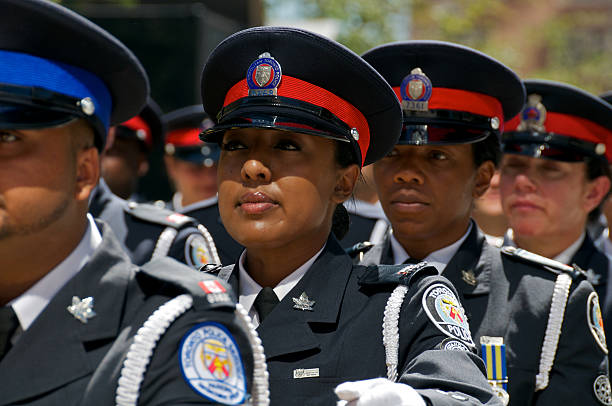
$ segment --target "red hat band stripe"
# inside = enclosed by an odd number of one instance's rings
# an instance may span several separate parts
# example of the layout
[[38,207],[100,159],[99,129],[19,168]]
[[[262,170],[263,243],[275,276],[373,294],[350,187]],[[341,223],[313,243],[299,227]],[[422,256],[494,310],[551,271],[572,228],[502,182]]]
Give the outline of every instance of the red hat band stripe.
[[198,128],[185,128],[168,132],[165,140],[165,144],[172,144],[177,147],[194,146],[202,145],[204,143],[200,140],[199,135],[202,131]]
[[148,124],[139,116],[135,116],[129,120],[122,123],[120,125],[128,128],[135,132],[142,129],[145,133],[145,138],[144,142],[150,147],[152,144],[152,136],[150,128]]
[[[364,161],[369,147],[370,139],[370,135],[368,123],[365,117],[360,111],[347,101],[320,87],[302,80],[284,74],[277,89],[277,95],[302,101],[327,109],[351,128],[356,128],[359,133],[359,138],[357,142],[360,148],[362,157],[362,165]],[[225,98],[224,107],[241,98],[248,97],[248,86],[245,78],[231,87]]]
[[[612,131],[592,121],[576,116],[548,111],[546,114],[546,119],[544,123],[545,131],[578,139],[595,143],[602,143],[606,145],[606,157],[612,161]],[[520,114],[507,123],[506,132],[515,131],[520,123]]]
[[[497,117],[500,121],[500,131],[504,131],[502,124],[504,120],[502,104],[496,98],[480,93],[456,89],[433,87],[432,94],[428,104],[428,109],[433,110],[446,110],[461,111],[488,117]],[[393,89],[401,103],[402,100],[399,86]]]

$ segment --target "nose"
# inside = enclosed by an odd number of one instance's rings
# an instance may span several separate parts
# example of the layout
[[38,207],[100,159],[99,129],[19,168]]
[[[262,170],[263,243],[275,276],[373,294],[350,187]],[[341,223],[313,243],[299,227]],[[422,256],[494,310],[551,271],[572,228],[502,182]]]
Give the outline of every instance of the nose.
[[248,182],[252,182],[265,183],[270,182],[271,178],[271,172],[269,168],[264,163],[259,160],[255,159],[248,159],[243,165],[241,171],[241,177],[243,181]]
[[529,175],[529,172],[525,171],[525,172],[518,173],[515,177],[514,182],[514,189],[519,192],[525,193],[534,192],[537,188],[537,186]]
[[394,173],[393,178],[394,183],[411,183],[421,185],[424,183],[424,176],[422,171],[414,161],[410,159],[403,159],[401,164],[397,171]]

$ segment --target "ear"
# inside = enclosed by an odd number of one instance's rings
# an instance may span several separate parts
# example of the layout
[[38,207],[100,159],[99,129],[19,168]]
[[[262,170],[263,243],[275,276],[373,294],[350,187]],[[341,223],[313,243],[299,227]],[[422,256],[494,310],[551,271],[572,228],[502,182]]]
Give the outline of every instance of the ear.
[[171,180],[174,180],[174,159],[173,157],[166,154],[164,154],[164,161],[166,169],[166,171],[168,175]]
[[87,202],[91,193],[99,181],[100,173],[100,162],[98,150],[94,147],[90,147],[81,150],[77,152],[76,167],[77,175],[75,193],[76,200]]
[[338,170],[339,171],[336,183],[332,197],[332,199],[335,203],[339,204],[347,200],[352,194],[359,175],[359,167],[355,164],[345,167]]
[[143,177],[148,172],[149,168],[149,164],[146,156],[144,156],[144,158],[140,160],[140,162],[138,168],[138,172],[137,170],[138,177]]
[[584,198],[584,207],[588,213],[589,212],[597,207],[607,195],[611,185],[610,179],[606,176],[600,176],[588,182]]
[[492,161],[484,161],[478,168],[476,172],[474,187],[472,195],[475,199],[480,197],[484,195],[490,185],[491,180],[495,173],[495,167]]

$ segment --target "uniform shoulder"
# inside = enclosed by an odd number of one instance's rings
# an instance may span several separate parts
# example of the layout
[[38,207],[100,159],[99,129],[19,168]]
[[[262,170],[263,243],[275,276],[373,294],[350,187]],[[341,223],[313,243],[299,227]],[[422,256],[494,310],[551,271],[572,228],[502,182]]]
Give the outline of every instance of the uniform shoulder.
[[572,266],[567,265],[549,258],[544,257],[526,250],[510,246],[505,246],[500,249],[503,256],[517,262],[523,263],[552,273],[556,275],[563,273],[570,275],[573,280],[586,279],[586,273],[576,265]]
[[126,204],[124,209],[127,213],[136,218],[143,221],[158,224],[167,227],[171,227],[176,229],[180,229],[186,226],[195,226],[199,223],[193,218],[153,204],[130,202]]
[[136,275],[138,283],[146,294],[159,294],[171,297],[175,297],[182,294],[188,294],[193,297],[195,309],[215,308],[228,306],[233,307],[236,302],[231,288],[223,281],[208,273],[197,271],[169,257],[161,257],[152,260],[141,266]]
[[437,269],[425,262],[421,262],[416,264],[386,265],[372,265],[365,267],[363,274],[361,274],[358,280],[359,285],[372,287],[381,286],[388,286],[405,285],[409,287],[413,285],[418,280],[425,276],[438,275]]
[[363,255],[368,252],[371,248],[375,246],[376,245],[368,241],[364,241],[355,244],[352,246],[345,249],[345,252],[353,259]]

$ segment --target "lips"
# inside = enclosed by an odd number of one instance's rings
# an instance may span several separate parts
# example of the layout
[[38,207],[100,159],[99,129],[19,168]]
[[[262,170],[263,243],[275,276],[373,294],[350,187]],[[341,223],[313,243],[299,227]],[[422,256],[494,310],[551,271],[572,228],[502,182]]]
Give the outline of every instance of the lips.
[[430,204],[428,199],[417,192],[412,190],[408,191],[404,190],[394,194],[390,201],[392,207],[396,210],[409,212],[422,210],[429,206]]
[[237,207],[245,213],[248,214],[261,214],[278,207],[279,203],[261,191],[251,192],[242,195],[238,202]]
[[529,200],[520,199],[522,200],[517,200],[514,202],[510,204],[510,208],[514,210],[541,210],[542,208],[538,205]]

